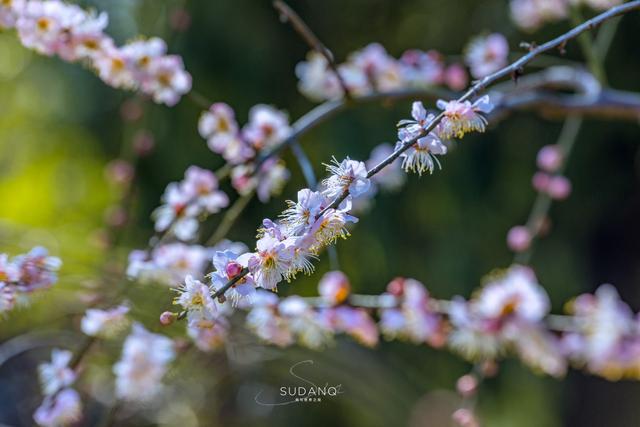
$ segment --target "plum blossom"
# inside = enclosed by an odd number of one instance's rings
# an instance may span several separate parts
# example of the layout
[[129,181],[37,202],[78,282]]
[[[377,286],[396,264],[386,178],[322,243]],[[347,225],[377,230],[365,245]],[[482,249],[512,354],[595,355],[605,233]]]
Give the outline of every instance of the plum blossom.
[[428,343],[434,346],[441,346],[443,339],[443,325],[441,317],[432,309],[429,295],[423,284],[413,279],[405,279],[399,278],[391,282],[387,288],[388,295],[392,295],[399,299],[399,307],[382,309],[380,328],[387,338],[400,337],[416,343]]
[[370,347],[374,347],[379,342],[379,334],[376,324],[368,313],[363,309],[344,305],[337,307],[324,309],[318,314],[321,321],[327,329],[335,333],[345,333],[351,336],[363,345]]
[[208,318],[212,316],[216,309],[214,300],[211,296],[211,292],[210,288],[201,282],[188,275],[181,286],[176,289],[178,295],[174,300],[174,304],[179,305],[187,312],[187,316],[190,320],[197,319]]
[[627,304],[621,301],[617,292],[612,285],[602,285],[596,290],[595,295],[587,294],[578,296],[570,307],[576,319],[576,323],[582,327],[576,332],[567,334],[564,338],[568,356],[578,363],[585,364],[588,370],[611,380],[617,380],[621,378],[632,378],[636,379],[640,377],[640,345],[639,322]]
[[294,254],[292,248],[270,234],[266,234],[257,241],[257,252],[244,254],[238,258],[238,262],[252,273],[256,285],[269,290],[276,288],[277,284],[291,275],[291,265]]
[[112,337],[121,332],[129,323],[125,315],[129,312],[129,308],[124,304],[107,310],[90,308],[86,311],[85,315],[81,320],[81,328],[82,332],[89,336]]
[[278,297],[274,293],[263,291],[258,291],[255,297],[251,308],[246,317],[247,328],[252,331],[263,341],[282,347],[288,346],[293,343],[293,335],[285,319],[281,317],[278,311]]
[[405,144],[416,139],[416,141],[413,145],[401,154],[402,162],[402,168],[406,171],[416,172],[420,175],[426,171],[433,172],[436,164],[440,167],[440,165],[437,155],[443,155],[447,153],[447,148],[434,131],[424,136],[425,130],[436,117],[432,114],[428,114],[422,103],[417,101],[412,104],[412,114],[413,120],[403,120],[399,122],[400,128],[398,132],[399,141],[396,146],[396,150],[400,148]]
[[332,70],[330,70],[327,60],[323,55],[315,51],[312,51],[307,54],[306,61],[296,65],[295,74],[299,79],[298,88],[301,93],[314,101],[321,101],[329,99],[338,99],[343,95],[343,91],[338,79]]
[[54,349],[51,355],[51,362],[39,365],[38,370],[43,393],[48,396],[52,395],[58,391],[71,385],[76,380],[76,374],[69,365],[73,356],[71,352],[66,350]]
[[330,271],[323,276],[318,285],[319,295],[332,305],[337,305],[343,303],[349,295],[351,290],[349,280],[345,274],[340,271]]
[[287,201],[288,208],[282,214],[282,223],[286,228],[288,234],[298,234],[307,230],[311,227],[322,210],[327,203],[325,198],[322,193],[310,190],[305,188],[297,192],[297,202]]
[[476,78],[481,78],[493,73],[507,65],[509,49],[508,43],[505,37],[497,32],[484,37],[477,37],[472,40],[469,45],[466,52],[465,59],[471,70],[471,74]]
[[[213,103],[209,109],[201,114],[198,126],[200,135],[207,140],[207,144],[212,151],[222,155],[227,152],[227,149],[234,144],[234,140],[238,139],[238,135],[239,129],[233,109],[227,104],[223,103]],[[252,150],[247,146],[247,150],[252,154]],[[232,161],[232,159],[225,156],[228,161]],[[235,156],[228,156],[233,158]]]
[[566,0],[511,0],[510,6],[512,18],[517,25],[524,30],[529,31],[534,31],[546,22],[551,22],[560,20],[566,18],[568,12],[569,2]]
[[334,198],[346,192],[355,197],[365,193],[369,188],[371,184],[367,174],[367,169],[364,162],[352,160],[348,157],[340,163],[334,157],[331,164],[326,164],[327,170],[331,175],[322,181],[324,195],[330,198]]
[[159,104],[164,104],[170,107],[176,105],[182,96],[191,90],[192,80],[190,74],[185,71],[182,58],[176,55],[166,55],[157,58],[151,62],[148,68],[148,73],[141,82],[141,90],[145,93],[151,96],[154,101]]
[[194,318],[188,321],[187,330],[187,334],[194,342],[197,348],[202,351],[209,352],[217,350],[223,347],[229,332],[230,325],[227,319],[222,315],[205,318]]
[[74,390],[70,388],[66,388],[53,395],[46,396],[42,404],[36,410],[33,417],[35,422],[42,427],[58,427],[74,425],[82,418],[82,406],[79,394]]
[[526,267],[514,265],[508,270],[503,277],[490,282],[483,287],[475,302],[474,306],[478,314],[487,319],[495,320],[508,318],[514,320],[536,323],[549,313],[550,303],[547,295],[543,288],[539,285],[532,270]]
[[249,122],[243,127],[242,132],[244,138],[252,145],[254,149],[259,150],[272,147],[281,142],[289,136],[292,131],[289,125],[288,117],[286,113],[278,110],[271,106],[262,104],[252,107],[249,113]]
[[167,337],[149,332],[142,325],[135,323],[131,333],[125,340],[121,359],[113,366],[113,371],[116,376],[115,391],[117,397],[124,400],[138,402],[145,402],[154,398],[159,392],[162,386],[161,381],[168,368],[168,364],[172,362],[175,357],[175,353],[173,341]]
[[468,101],[461,102],[456,100],[448,101],[438,100],[437,105],[444,112],[444,118],[436,130],[442,139],[448,139],[452,137],[462,138],[466,133],[474,131],[480,132],[484,132],[487,124],[487,120],[481,113],[487,114],[491,112],[494,106],[491,104],[488,94],[472,103]]
[[194,238],[198,228],[198,216],[217,213],[221,209],[227,206],[229,202],[227,195],[218,189],[218,180],[212,172],[192,165],[187,170],[183,181],[169,184],[162,198],[163,204],[154,211],[155,229],[159,232],[170,230],[181,240],[190,240]]
[[330,342],[332,337],[332,332],[329,326],[318,317],[316,312],[300,296],[290,296],[280,301],[278,308],[279,313],[288,323],[289,328],[300,344],[311,349],[320,349]]
[[[213,289],[220,289],[228,282],[239,276],[243,271],[243,266],[237,261],[238,255],[230,250],[216,252],[213,256],[213,265],[215,270],[210,276]],[[230,298],[234,305],[237,305],[240,300],[247,299],[250,303],[255,293],[255,284],[251,276],[245,275],[238,280],[225,294]]]

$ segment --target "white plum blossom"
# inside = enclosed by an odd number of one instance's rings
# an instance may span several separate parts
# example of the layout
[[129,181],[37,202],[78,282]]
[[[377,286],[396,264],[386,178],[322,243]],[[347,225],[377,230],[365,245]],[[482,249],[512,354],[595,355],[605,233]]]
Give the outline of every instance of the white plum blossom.
[[[219,154],[225,153],[230,145],[232,145],[238,137],[239,128],[236,120],[234,111],[228,104],[222,103],[213,103],[209,109],[201,114],[198,125],[198,129],[201,136],[206,139],[208,145],[211,150]],[[232,160],[224,156],[228,161]]]
[[124,329],[129,323],[125,315],[129,312],[129,308],[124,304],[107,310],[91,308],[86,310],[85,316],[81,319],[81,328],[82,332],[89,336],[111,337],[116,335]]
[[532,270],[526,267],[516,265],[511,267],[502,277],[485,285],[482,289],[475,302],[475,307],[478,314],[487,319],[496,319],[508,317],[526,322],[538,322],[549,313],[550,305],[549,299],[544,289],[537,282],[535,275]]
[[132,331],[125,341],[121,358],[113,367],[113,371],[116,376],[115,389],[116,396],[120,399],[136,402],[146,402],[152,399],[158,394],[162,387],[161,381],[165,374],[169,364],[175,359],[175,353],[173,341],[165,336],[149,332],[142,325],[135,323]]
[[331,164],[325,165],[328,171],[331,175],[322,181],[323,188],[323,193],[326,197],[333,198],[347,192],[353,197],[357,197],[367,191],[370,187],[371,183],[367,175],[367,169],[364,162],[352,160],[348,157],[339,163],[334,157]]
[[326,200],[322,193],[308,189],[303,189],[297,192],[297,202],[287,201],[288,207],[282,214],[282,223],[286,228],[288,234],[298,234],[307,230],[311,227],[326,204]]
[[480,36],[472,39],[467,49],[465,59],[471,70],[471,74],[476,78],[481,78],[493,73],[507,65],[509,49],[508,42],[502,34],[494,33],[484,37]]
[[71,385],[76,380],[76,373],[69,365],[72,359],[73,355],[70,351],[57,349],[52,349],[51,362],[40,364],[38,368],[42,390],[45,395],[52,395],[58,391]]
[[249,113],[249,121],[242,130],[244,138],[251,143],[256,150],[260,150],[271,147],[285,140],[291,133],[288,117],[286,113],[278,110],[271,106],[261,104],[252,107]]
[[82,414],[82,406],[79,394],[74,390],[70,388],[66,388],[53,395],[46,396],[42,404],[36,410],[33,417],[35,422],[42,427],[59,427],[70,426],[80,421]]
[[481,113],[487,114],[491,112],[494,106],[491,104],[488,94],[472,103],[468,101],[461,102],[456,100],[448,101],[438,100],[437,105],[443,112],[444,118],[437,128],[438,135],[443,139],[448,139],[453,137],[462,138],[465,134],[473,131],[478,132],[484,132],[487,124],[487,120]]
[[569,6],[568,0],[511,0],[510,7],[511,11],[511,15],[515,23],[521,28],[527,31],[534,31],[546,22],[558,21],[567,17]]
[[298,87],[299,91],[313,101],[321,101],[331,99],[338,99],[343,95],[343,91],[339,81],[334,72],[330,69],[326,58],[321,54],[315,51],[312,51],[307,54],[306,62],[301,62],[296,65],[295,71],[296,75],[299,79]]
[[278,283],[290,276],[290,271],[293,254],[292,248],[269,234],[266,234],[257,241],[257,252],[245,254],[238,258],[238,262],[249,270],[252,274],[255,281],[256,285],[269,290],[275,289]]
[[399,122],[398,141],[395,149],[399,149],[409,142],[416,140],[412,145],[401,154],[402,162],[402,168],[407,172],[416,172],[420,175],[426,172],[432,173],[436,165],[441,166],[436,155],[445,155],[447,152],[447,148],[442,142],[436,133],[432,131],[424,136],[425,130],[436,117],[432,114],[428,113],[421,102],[417,101],[412,104],[412,114],[413,120],[403,120]]
[[201,282],[189,275],[184,278],[184,283],[177,289],[178,295],[174,300],[174,304],[179,305],[186,311],[189,319],[199,319],[211,317],[215,311],[216,307],[212,297],[210,288]]

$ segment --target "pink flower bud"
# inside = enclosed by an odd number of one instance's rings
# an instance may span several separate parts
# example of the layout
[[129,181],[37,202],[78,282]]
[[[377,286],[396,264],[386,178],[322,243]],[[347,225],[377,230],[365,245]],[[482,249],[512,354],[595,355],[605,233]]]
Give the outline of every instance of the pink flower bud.
[[468,78],[467,73],[465,69],[462,65],[458,64],[452,64],[446,69],[444,78],[447,85],[453,90],[459,91],[465,89],[468,83]]
[[242,272],[243,268],[240,264],[234,261],[230,261],[227,265],[225,269],[225,273],[227,274],[227,277],[231,279],[237,276]]
[[530,245],[531,241],[531,235],[528,229],[524,226],[513,226],[509,231],[507,237],[507,244],[510,249],[515,252],[522,252],[528,249]]
[[105,172],[107,179],[114,183],[122,185],[130,182],[133,177],[134,173],[134,169],[132,165],[128,162],[119,158],[108,163],[106,167]]
[[452,419],[458,426],[463,427],[479,427],[479,424],[475,416],[471,410],[464,408],[460,408],[455,411],[452,415]]
[[535,190],[542,193],[547,193],[551,176],[544,172],[536,172],[532,178],[532,185]]
[[152,133],[146,130],[139,130],[135,135],[133,139],[133,147],[136,153],[139,157],[143,157],[149,155],[153,150],[155,146],[155,141]]
[[403,295],[404,291],[404,283],[405,279],[400,277],[393,279],[387,286],[387,292],[397,297],[401,297]]
[[548,172],[554,172],[558,170],[561,166],[564,160],[564,156],[561,148],[557,145],[546,145],[539,150],[537,157],[537,164],[539,168],[544,170]]
[[172,312],[168,311],[166,311],[161,314],[160,318],[160,322],[163,326],[167,326],[172,324],[175,320],[176,318],[176,314]]
[[468,374],[464,375],[457,380],[456,387],[457,392],[463,397],[469,397],[475,394],[478,386],[478,380],[474,375]]
[[325,274],[319,282],[319,294],[328,301],[335,305],[342,303],[346,300],[350,292],[350,284],[346,275],[339,271],[332,271]]
[[570,195],[572,188],[571,182],[564,176],[559,175],[557,176],[551,177],[548,187],[547,191],[550,197],[556,200],[564,200]]

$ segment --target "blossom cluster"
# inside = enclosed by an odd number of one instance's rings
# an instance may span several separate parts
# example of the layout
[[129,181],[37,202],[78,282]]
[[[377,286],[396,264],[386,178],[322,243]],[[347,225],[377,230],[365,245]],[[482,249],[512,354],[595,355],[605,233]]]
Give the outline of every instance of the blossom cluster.
[[[467,73],[462,65],[454,63],[447,66],[443,55],[435,50],[425,51],[414,49],[404,52],[398,60],[388,54],[383,46],[377,43],[372,43],[360,50],[351,54],[345,63],[338,65],[337,69],[342,81],[351,95],[362,96],[378,92],[385,92],[402,89],[435,86],[445,84],[453,90],[460,90],[467,86],[468,80]],[[313,101],[320,101],[338,99],[345,95],[340,81],[329,65],[326,58],[313,50],[307,56],[306,61],[299,63],[296,68],[296,74],[299,79],[299,91]]]
[[[279,298],[274,292],[253,289],[253,282],[242,282],[246,288],[235,292],[251,294],[250,298],[239,298],[237,306],[246,311],[245,321],[247,328],[265,343],[282,347],[298,344],[314,350],[328,346],[337,334],[346,334],[365,346],[376,346],[381,336],[389,340],[397,339],[439,348],[447,347],[470,361],[494,361],[509,355],[515,356],[534,370],[556,377],[563,376],[570,365],[613,380],[624,378],[640,378],[640,356],[638,352],[640,336],[640,320],[619,297],[614,288],[604,284],[593,294],[580,295],[568,305],[568,316],[555,316],[555,324],[550,313],[550,299],[531,268],[519,265],[513,265],[507,269],[494,272],[488,275],[483,286],[468,300],[458,296],[449,301],[434,299],[419,280],[398,277],[388,284],[386,292],[380,295],[353,295],[348,277],[338,270],[325,274],[319,282],[317,299],[294,296]],[[200,349],[210,351],[222,348],[230,332],[234,304],[211,298],[216,288],[188,277],[174,301],[186,311],[188,333]],[[233,275],[241,272],[240,266],[232,262],[226,265]]]
[[587,6],[595,10],[602,11],[621,4],[624,0],[511,0],[510,6],[512,19],[519,27],[526,31],[534,31],[547,22],[553,22],[565,19],[568,15],[571,7]]
[[214,103],[209,110],[202,113],[199,122],[199,133],[207,142],[208,147],[214,152],[221,155],[233,168],[231,172],[231,184],[242,196],[255,190],[261,202],[267,202],[271,196],[279,194],[289,177],[289,172],[282,161],[272,156],[261,164],[257,159],[261,153],[265,153],[283,143],[292,133],[287,114],[267,105],[257,105],[251,108],[249,115],[249,121],[241,129],[235,118],[235,113],[231,107],[223,103]]
[[437,106],[443,111],[443,118],[430,133],[425,131],[435,122],[436,115],[428,112],[420,101],[415,101],[412,106],[412,120],[401,120],[398,124],[399,128],[396,149],[402,149],[404,145],[416,141],[408,149],[401,154],[402,160],[402,168],[408,172],[416,172],[420,175],[425,172],[432,173],[436,165],[440,166],[438,156],[447,154],[447,147],[446,142],[453,137],[461,138],[467,133],[475,131],[481,132],[485,130],[487,121],[483,114],[490,113],[494,107],[488,96],[483,96],[474,102],[466,101],[462,102],[455,100],[447,102],[439,99]]
[[154,211],[155,226],[156,232],[172,232],[178,239],[186,241],[194,239],[197,235],[199,224],[199,219],[218,212],[229,204],[228,196],[218,188],[218,180],[213,172],[192,165],[186,171],[183,181],[170,183],[167,187],[162,197],[163,204]]
[[59,258],[50,256],[45,248],[36,247],[27,253],[10,259],[7,254],[0,254],[0,313],[5,313],[11,310],[17,305],[23,304],[27,302],[27,296],[32,292],[48,288],[57,282],[57,272],[62,264]]
[[78,392],[71,387],[77,377],[75,370],[70,365],[73,355],[70,351],[53,349],[51,361],[38,366],[42,391],[44,395],[44,400],[34,413],[34,420],[41,427],[54,427],[70,425],[79,421],[82,415],[82,404]]
[[7,0],[0,3],[0,29],[13,28],[24,46],[44,55],[50,56],[55,55],[68,62],[80,62],[88,65],[107,84],[113,87],[130,90],[137,90],[151,97],[155,102],[173,106],[191,89],[191,76],[185,70],[181,57],[174,55],[167,55],[167,47],[164,41],[158,38],[136,39],[120,47],[104,31],[108,24],[108,17],[106,13],[88,12],[76,5],[57,0]]

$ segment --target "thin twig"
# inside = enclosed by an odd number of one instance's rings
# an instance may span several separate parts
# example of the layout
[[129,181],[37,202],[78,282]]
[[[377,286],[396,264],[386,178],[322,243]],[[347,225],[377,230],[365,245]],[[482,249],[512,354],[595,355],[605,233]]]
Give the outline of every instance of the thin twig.
[[345,98],[348,100],[354,98],[339,71],[332,53],[319,39],[297,13],[281,0],[275,0],[273,3],[274,8],[281,14],[281,18],[285,21],[289,21],[294,29],[311,48],[323,56],[326,60],[330,69],[333,71],[344,93]]

